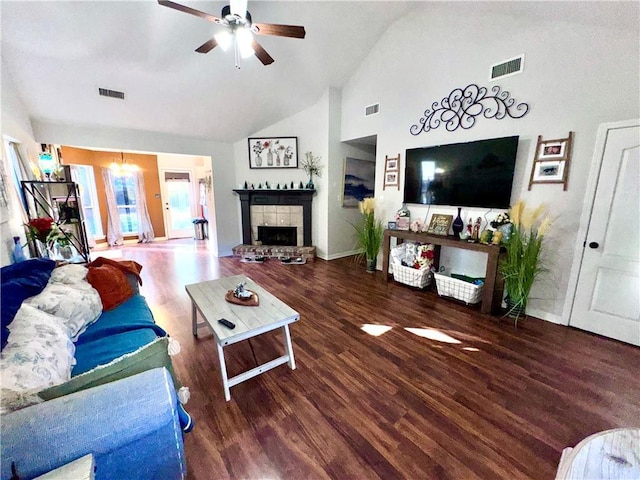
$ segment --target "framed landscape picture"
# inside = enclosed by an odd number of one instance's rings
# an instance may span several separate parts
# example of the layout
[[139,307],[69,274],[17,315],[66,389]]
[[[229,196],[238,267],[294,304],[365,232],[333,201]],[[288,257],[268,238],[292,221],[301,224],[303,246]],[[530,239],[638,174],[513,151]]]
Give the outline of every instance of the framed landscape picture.
[[374,196],[375,178],[375,162],[347,157],[345,161],[344,186],[343,195],[343,207],[357,207],[359,202],[365,198]]
[[298,168],[297,137],[271,137],[267,138],[248,138],[250,169],[275,168]]

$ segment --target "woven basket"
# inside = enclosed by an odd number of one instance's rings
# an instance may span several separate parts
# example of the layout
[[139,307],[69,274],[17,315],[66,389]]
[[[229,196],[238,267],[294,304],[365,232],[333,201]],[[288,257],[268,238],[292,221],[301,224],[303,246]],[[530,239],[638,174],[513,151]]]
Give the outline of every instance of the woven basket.
[[431,277],[430,274],[430,269],[426,267],[419,269],[396,264],[394,263],[392,266],[393,275],[395,280],[401,283],[414,287],[423,288],[429,285]]
[[477,285],[444,275],[438,273],[434,273],[438,295],[450,297],[460,300],[468,304],[475,304],[480,302],[484,285]]

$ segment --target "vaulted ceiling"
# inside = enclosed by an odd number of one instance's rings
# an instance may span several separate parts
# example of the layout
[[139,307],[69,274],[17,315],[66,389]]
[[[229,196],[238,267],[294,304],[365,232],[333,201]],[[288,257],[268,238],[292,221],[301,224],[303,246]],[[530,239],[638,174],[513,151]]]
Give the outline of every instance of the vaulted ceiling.
[[[420,7],[435,12],[446,7],[458,15],[481,19],[487,12],[511,16],[517,21],[530,21],[542,28],[550,22],[563,21],[637,30],[638,2],[475,1],[471,2],[385,1],[248,1],[253,21],[306,26],[305,40],[259,35],[258,40],[276,61],[265,67],[254,57],[244,60],[239,71],[234,66],[233,54],[217,48],[205,55],[193,51],[222,28],[203,19],[163,7],[153,0],[104,1],[0,1],[2,69],[12,78],[32,119],[79,126],[110,127],[156,132],[228,142],[236,141],[315,104],[328,87],[342,87],[393,22]],[[175,0],[191,7],[218,16],[226,2]],[[122,91],[127,95],[124,101],[98,96],[98,87]],[[412,45],[418,55],[421,45]]]
[[[259,35],[258,40],[276,61],[265,67],[254,57],[242,61],[242,69],[236,70],[232,53],[216,49],[204,55],[193,51],[222,28],[203,19],[166,8],[153,1],[141,1],[1,2],[3,67],[12,78],[32,119],[75,125],[114,127],[168,133],[228,142],[237,140],[306,108],[316,102],[329,86],[341,87],[355,70],[388,26],[417,5],[411,2],[297,2],[248,1],[253,21],[306,26],[305,40]],[[185,5],[219,16],[225,2],[176,0]],[[98,96],[98,86],[125,92],[125,101]]]

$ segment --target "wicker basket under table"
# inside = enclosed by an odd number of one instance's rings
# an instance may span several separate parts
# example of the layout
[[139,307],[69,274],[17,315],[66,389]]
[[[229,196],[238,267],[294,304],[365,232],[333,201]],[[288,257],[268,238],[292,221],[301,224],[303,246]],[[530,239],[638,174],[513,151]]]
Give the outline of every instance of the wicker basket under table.
[[445,275],[437,273],[434,273],[438,295],[451,297],[464,302],[467,304],[475,304],[480,302],[482,297],[483,284],[477,285]]
[[431,279],[430,270],[428,267],[417,269],[393,263],[392,266],[393,276],[396,281],[411,286],[419,288],[424,288],[429,285]]

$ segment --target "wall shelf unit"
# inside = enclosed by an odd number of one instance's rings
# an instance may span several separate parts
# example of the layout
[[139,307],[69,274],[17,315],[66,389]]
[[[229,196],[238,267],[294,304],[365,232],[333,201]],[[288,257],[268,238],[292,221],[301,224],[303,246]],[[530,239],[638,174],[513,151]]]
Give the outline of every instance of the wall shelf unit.
[[[41,217],[51,217],[60,228],[69,244],[70,250],[66,250],[67,254],[54,255],[53,259],[67,261],[73,263],[87,263],[91,260],[82,206],[77,183],[72,182],[21,181],[23,200],[29,220]],[[29,240],[32,256],[40,256],[39,251],[34,241]]]

